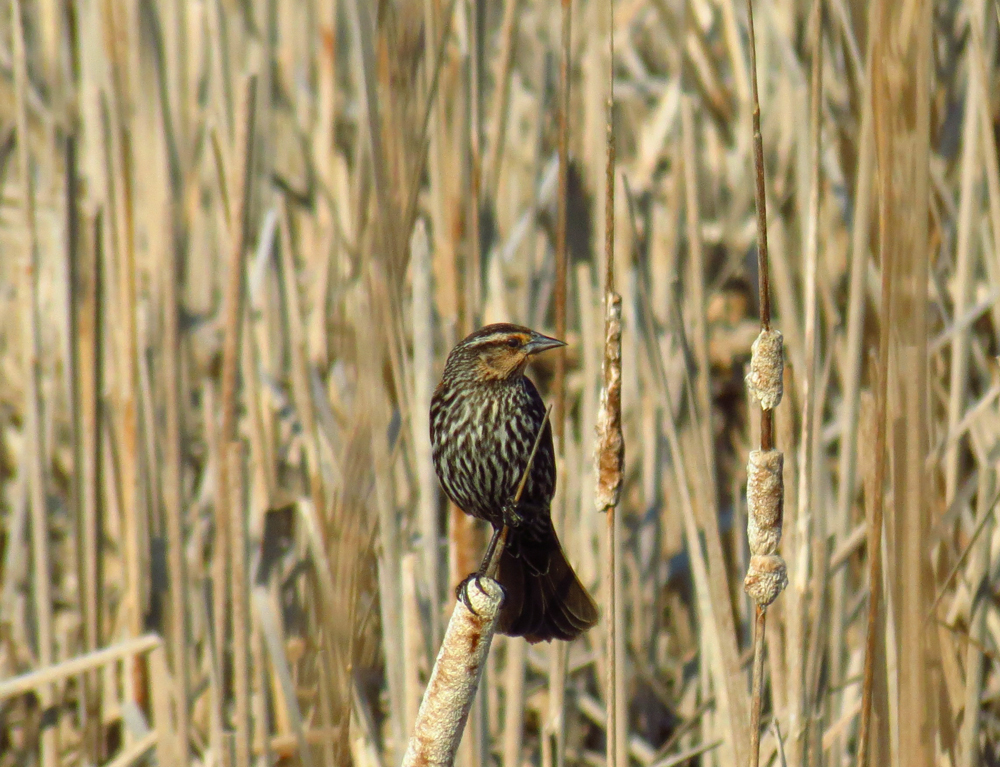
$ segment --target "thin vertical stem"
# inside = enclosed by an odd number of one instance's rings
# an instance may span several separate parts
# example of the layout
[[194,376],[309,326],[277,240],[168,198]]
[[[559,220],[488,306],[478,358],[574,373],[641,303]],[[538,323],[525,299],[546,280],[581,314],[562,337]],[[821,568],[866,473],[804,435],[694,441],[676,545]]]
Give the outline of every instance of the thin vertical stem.
[[[757,249],[760,313],[762,330],[769,330],[771,321],[771,306],[770,299],[766,201],[763,152],[760,119],[755,38],[752,5],[752,0],[747,0],[748,27],[751,73],[752,125],[755,174],[755,196],[757,231],[758,236]],[[764,444],[764,433],[765,426],[762,422],[762,450],[772,449],[770,444]],[[771,431],[770,417],[768,418],[767,431]],[[770,441],[772,435],[769,432],[766,438]]]
[[[176,733],[180,749],[179,757],[182,765],[187,765],[189,737],[189,716],[188,703],[189,676],[188,665],[187,580],[184,562],[185,531],[182,480],[182,403],[180,369],[180,303],[178,290],[179,252],[177,246],[169,249],[163,265],[163,384],[165,431],[163,478],[164,511],[166,516],[168,570],[170,583],[170,654],[172,670],[177,688],[175,713]],[[175,197],[171,205],[178,205]],[[173,240],[177,242],[176,228]]]
[[[50,665],[53,659],[52,597],[49,570],[49,556],[42,404],[40,389],[40,333],[38,313],[38,240],[36,224],[35,193],[30,153],[26,104],[27,66],[21,0],[13,0],[11,8],[13,33],[17,145],[23,188],[23,209],[27,236],[27,248],[24,256],[22,296],[27,305],[23,316],[25,336],[24,357],[27,406],[26,410],[25,445],[30,507],[34,605],[37,624],[37,655],[39,664],[43,667]],[[52,767],[57,763],[56,728],[48,726],[42,735],[41,755],[43,767]],[[54,690],[51,684],[40,687],[40,702],[43,710],[53,705]]]
[[288,340],[293,394],[298,415],[302,422],[304,431],[311,499],[318,514],[324,514],[326,510],[322,471],[320,464],[320,439],[310,383],[310,374],[302,309],[301,305],[291,227],[291,216],[286,198],[281,199],[281,236],[280,259],[288,324]]
[[[558,155],[559,159],[554,292],[555,336],[564,340],[567,327],[566,307],[567,285],[567,228],[569,173],[568,119],[570,84],[570,53],[572,0],[561,0],[560,83],[558,117]],[[543,764],[560,766],[564,762],[566,649],[561,643],[556,643],[550,650],[548,716],[542,750]],[[555,396],[554,419],[554,433],[558,462],[565,456],[566,372],[565,348],[556,349],[554,391]],[[554,515],[562,520],[561,505]]]
[[[118,270],[119,302],[119,351],[122,368],[118,377],[119,400],[121,405],[121,460],[122,512],[124,519],[127,609],[129,631],[133,637],[142,634],[142,570],[140,537],[142,533],[140,513],[142,495],[139,486],[139,424],[138,399],[140,386],[138,373],[136,312],[137,306],[134,211],[133,156],[130,131],[121,115],[125,95],[123,91],[118,95],[119,116],[118,122],[121,184],[122,214],[119,219],[120,261]],[[138,698],[142,695],[144,658],[138,656],[131,662],[137,673],[131,694]]]
[[[120,495],[119,514],[121,518],[124,556],[124,620],[129,634],[136,637],[143,631],[143,554],[147,549],[144,514],[146,498],[142,491],[139,406],[141,392],[138,362],[138,311],[135,210],[135,156],[132,143],[135,64],[138,51],[133,44],[137,30],[137,15],[133,6],[105,3],[103,9],[110,63],[111,99],[107,121],[109,181],[109,197],[114,198],[113,235],[117,287],[115,325],[117,364],[115,368],[114,411],[118,442],[114,451],[118,458]],[[146,695],[146,657],[137,656],[126,663],[126,703],[141,701]],[[126,743],[134,741],[133,733],[125,732]]]
[[429,432],[429,408],[434,385],[434,353],[432,268],[429,239],[423,219],[417,219],[410,243],[412,271],[413,385],[411,426],[417,466],[417,483],[419,491],[419,516],[422,541],[422,568],[425,585],[428,591],[430,640],[433,646],[439,645],[443,633],[441,613],[440,541],[441,537],[438,513],[438,488],[430,444],[426,437]]
[[[217,477],[215,519],[215,550],[212,564],[214,649],[220,678],[224,667],[228,618],[227,601],[227,586],[229,582],[229,546],[232,533],[229,522],[231,512],[229,462],[226,453],[229,444],[236,436],[237,380],[245,287],[243,259],[246,247],[251,183],[250,176],[256,112],[256,75],[251,75],[245,80],[242,113],[237,128],[235,182],[231,188],[234,205],[230,226],[231,242],[225,298],[221,390],[221,423],[217,439]],[[220,710],[217,714],[223,722],[224,691],[219,689],[217,699]]]
[[[757,233],[757,253],[760,321],[762,332],[770,330],[771,314],[767,236],[767,220],[765,182],[757,72],[756,49],[752,4],[752,0],[747,0],[752,112],[752,122]],[[750,763],[752,767],[759,767],[760,723],[763,691],[763,648],[766,626],[766,609],[758,604],[756,611],[754,642],[754,671],[752,680],[750,726]],[[768,451],[774,448],[773,429],[773,410],[761,407],[760,451]]]
[[468,94],[469,129],[470,235],[469,259],[466,283],[466,307],[471,326],[476,328],[480,324],[482,272],[481,207],[482,162],[482,77],[484,20],[485,4],[480,2],[471,2],[467,14],[470,43],[468,77],[469,81]]
[[[103,450],[101,426],[104,419],[101,394],[104,384],[104,315],[101,309],[104,299],[104,230],[102,214],[100,210],[94,219],[90,282],[83,292],[84,302],[80,325],[81,347],[81,361],[91,369],[81,368],[82,397],[84,404],[82,416],[86,458],[83,468],[86,494],[84,502],[85,548],[87,552],[87,579],[83,587],[92,600],[93,613],[86,629],[96,650],[104,639],[104,605],[99,596],[103,582],[104,564],[100,543],[103,537],[103,497],[101,492],[104,482],[102,454]],[[102,731],[102,694],[99,678],[95,673],[93,696],[87,705],[91,728],[90,734],[95,763],[104,757]]]
[[[66,252],[69,287],[68,371],[73,419],[73,501],[76,517],[76,524],[79,589],[79,608],[83,626],[84,649],[90,653],[98,648],[98,619],[97,559],[96,510],[97,484],[94,478],[97,387],[94,382],[98,366],[95,357],[95,332],[97,265],[94,256],[100,250],[95,240],[84,263],[78,197],[79,189],[77,141],[75,131],[66,138]],[[95,673],[87,673],[82,678],[83,718],[83,751],[94,764],[100,761],[99,740],[100,718],[97,703],[99,699],[99,676]]]
[[[861,706],[857,756],[859,767],[866,767],[869,763],[872,738],[871,723],[879,618],[882,595],[882,538],[884,491],[886,472],[887,395],[889,370],[889,335],[892,324],[893,262],[887,257],[886,232],[888,224],[887,185],[884,175],[888,171],[883,132],[886,118],[881,105],[887,103],[884,92],[885,84],[876,74],[882,74],[877,64],[873,70],[871,94],[876,128],[876,164],[880,186],[878,246],[881,259],[880,324],[878,360],[876,371],[875,412],[874,477],[872,485],[871,517],[868,528],[869,591]],[[880,36],[875,42],[876,62],[882,61],[879,54],[884,44]],[[878,34],[882,31],[877,28],[868,34]]]
[[[569,184],[569,154],[568,137],[569,129],[570,59],[572,0],[561,0],[561,42],[558,144],[559,167],[558,184],[554,301],[556,338],[565,339],[567,327],[566,306],[567,284],[567,223]],[[567,655],[565,645],[557,643],[551,649],[549,672],[549,698],[548,725],[543,743],[543,761],[550,765],[560,765],[564,762],[565,720],[565,682]],[[565,455],[566,373],[565,348],[556,349],[554,386],[555,390],[554,431],[557,461]]]
[[[821,536],[821,532],[812,524],[813,496],[816,456],[815,443],[817,387],[817,343],[818,321],[817,288],[821,170],[820,164],[822,76],[822,0],[815,0],[813,4],[810,34],[811,46],[811,87],[809,124],[810,182],[803,282],[805,314],[804,329],[805,359],[805,375],[800,378],[802,385],[802,422],[798,479],[798,507],[796,512],[792,574],[793,599],[799,610],[791,611],[790,620],[799,621],[801,656],[805,654],[809,633],[803,623],[809,618],[807,609],[809,585],[810,555],[814,535]],[[788,735],[802,744],[802,753],[806,753],[809,741],[801,736],[805,733],[806,713],[810,708],[811,687],[808,672],[800,678],[793,678],[792,683],[800,692],[794,699],[803,728]],[[796,666],[801,672],[807,669],[800,661]],[[823,566],[817,561],[814,565],[818,574]]]
[[247,525],[244,487],[242,443],[234,439],[227,446],[225,458],[228,464],[231,545],[231,586],[233,634],[233,657],[234,693],[235,697],[236,767],[251,767],[251,722],[249,656],[250,635],[249,584],[247,573]]
[[503,17],[500,34],[500,51],[494,81],[495,85],[492,106],[488,123],[490,133],[487,158],[483,170],[487,192],[491,197],[495,197],[498,187],[508,122],[508,108],[511,86],[512,64],[517,42],[517,33],[521,0],[505,0]]
[[[613,322],[612,310],[617,298],[620,312],[620,299],[615,292],[614,272],[615,222],[615,188],[615,141],[613,121],[614,95],[614,0],[609,0],[610,25],[609,30],[608,95],[606,111],[605,225],[605,266],[604,289],[606,307],[605,391],[607,413],[602,414],[619,427],[617,436],[620,440],[620,390],[616,400],[611,402],[610,384],[615,372],[612,368],[616,360],[620,369],[620,349],[607,348],[612,344],[609,325]],[[608,586],[607,590],[608,606],[608,624],[606,652],[607,678],[605,698],[607,711],[606,732],[606,764],[610,767],[628,763],[618,759],[625,744],[619,742],[619,640],[625,638],[619,636],[619,605],[620,575],[619,570],[616,504],[612,503],[606,509],[606,518],[608,549],[607,558]],[[619,454],[616,461],[617,479],[620,483],[621,458]]]
[[751,764],[755,767],[759,764],[760,726],[760,701],[763,684],[764,645],[766,626],[766,607],[757,604],[755,612],[754,650],[752,673],[752,690],[753,690],[750,752],[751,756]]
[[[567,224],[569,181],[568,113],[570,100],[570,59],[572,0],[561,0],[562,21],[561,32],[560,87],[558,118],[558,151],[559,161],[554,301],[555,309],[555,337],[565,340],[566,332],[567,250]],[[563,448],[565,409],[565,373],[566,365],[565,348],[556,349],[555,370],[555,395],[554,426],[557,450],[562,454]]]

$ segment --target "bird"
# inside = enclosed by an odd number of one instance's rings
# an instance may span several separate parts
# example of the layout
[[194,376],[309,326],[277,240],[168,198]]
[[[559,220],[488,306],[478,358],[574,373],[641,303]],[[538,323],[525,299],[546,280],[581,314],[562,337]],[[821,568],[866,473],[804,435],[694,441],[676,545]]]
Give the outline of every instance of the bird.
[[[433,463],[444,492],[464,513],[492,524],[493,538],[480,570],[458,585],[457,596],[468,604],[464,591],[472,580],[483,576],[504,525],[509,530],[494,578],[504,590],[497,631],[508,636],[522,636],[531,643],[575,639],[598,622],[598,608],[566,558],[551,519],[551,504],[556,485],[556,467],[551,430],[542,397],[524,371],[533,356],[567,344],[517,324],[497,323],[479,329],[457,344],[448,356],[441,380],[431,399],[430,424]],[[514,506],[514,498],[538,434],[545,425],[519,502]]]

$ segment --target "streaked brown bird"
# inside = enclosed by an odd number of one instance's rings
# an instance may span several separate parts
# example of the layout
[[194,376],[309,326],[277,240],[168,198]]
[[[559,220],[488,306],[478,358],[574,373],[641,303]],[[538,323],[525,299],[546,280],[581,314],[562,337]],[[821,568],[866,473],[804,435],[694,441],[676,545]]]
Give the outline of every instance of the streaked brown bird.
[[[505,523],[509,529],[507,543],[501,555],[496,578],[505,591],[498,631],[509,636],[523,636],[531,643],[555,639],[572,640],[597,623],[598,608],[568,562],[552,524],[550,506],[555,489],[556,471],[551,429],[547,422],[520,501],[514,509],[513,499],[546,414],[543,402],[533,382],[523,374],[531,356],[566,344],[514,324],[493,324],[474,332],[455,347],[449,355],[441,381],[431,400],[430,427],[435,469],[447,496],[466,513],[490,523],[494,529],[491,552]],[[486,559],[480,571],[469,578],[485,573]],[[459,595],[468,584],[468,580],[459,586]]]

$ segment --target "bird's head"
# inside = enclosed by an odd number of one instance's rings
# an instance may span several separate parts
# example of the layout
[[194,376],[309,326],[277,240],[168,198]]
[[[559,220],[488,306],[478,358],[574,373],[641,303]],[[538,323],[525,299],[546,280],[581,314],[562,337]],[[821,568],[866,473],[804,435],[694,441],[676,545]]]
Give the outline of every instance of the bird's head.
[[473,333],[456,346],[449,357],[446,367],[459,367],[482,381],[502,381],[514,379],[522,374],[531,357],[546,350],[565,346],[565,342],[546,336],[525,327],[503,323],[488,325]]

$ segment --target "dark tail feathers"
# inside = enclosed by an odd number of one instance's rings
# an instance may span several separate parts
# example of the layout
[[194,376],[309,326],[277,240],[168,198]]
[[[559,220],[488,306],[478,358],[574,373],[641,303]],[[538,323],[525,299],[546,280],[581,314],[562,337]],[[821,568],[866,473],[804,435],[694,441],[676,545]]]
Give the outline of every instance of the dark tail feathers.
[[499,632],[511,636],[523,636],[530,644],[554,639],[573,640],[598,622],[598,608],[567,560],[554,530],[550,527],[540,541],[512,530],[499,564],[497,579],[505,590],[505,599],[500,615]]

